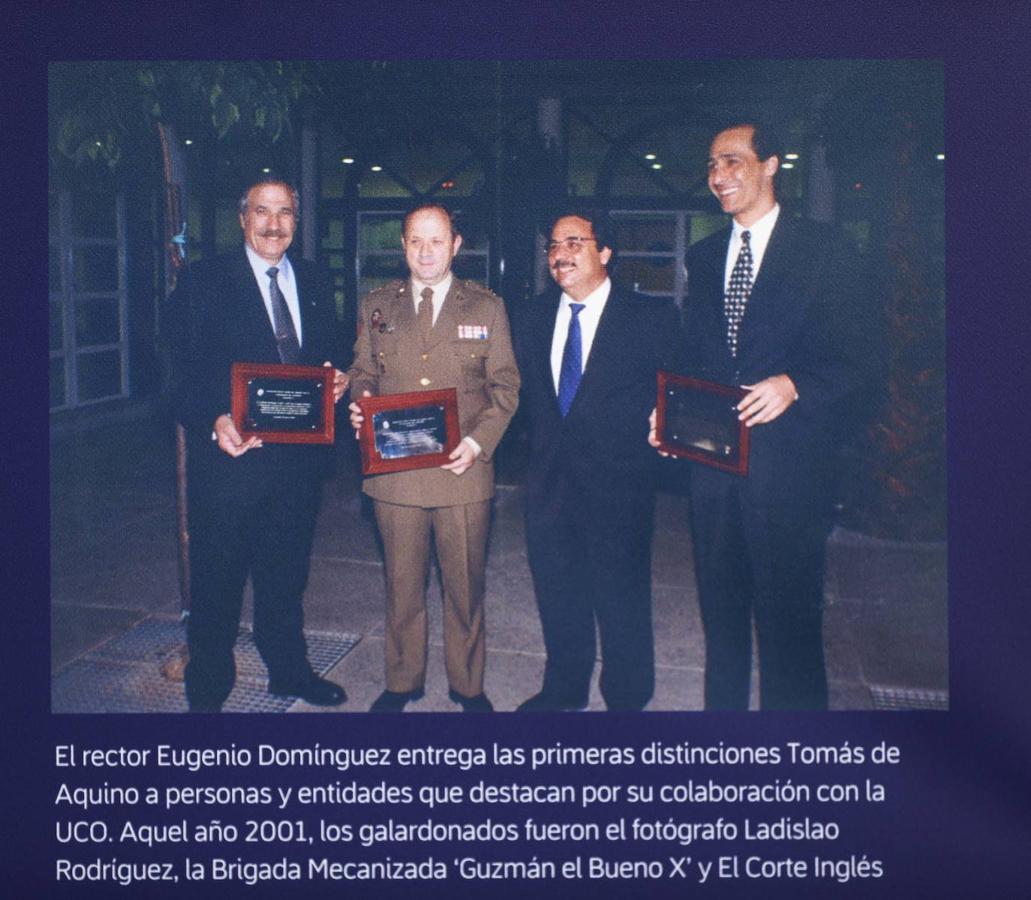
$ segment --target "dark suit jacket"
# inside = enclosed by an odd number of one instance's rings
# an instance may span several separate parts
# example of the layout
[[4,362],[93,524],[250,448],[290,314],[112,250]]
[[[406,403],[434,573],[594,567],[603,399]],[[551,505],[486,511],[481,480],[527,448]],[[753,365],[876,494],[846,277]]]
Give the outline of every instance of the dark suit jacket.
[[[174,396],[179,420],[187,428],[190,493],[201,492],[206,499],[246,500],[257,495],[270,478],[316,478],[329,459],[328,447],[267,444],[234,460],[222,451],[210,437],[216,418],[230,409],[230,369],[233,362],[279,363],[279,357],[270,321],[244,249],[197,263],[182,273],[169,303]],[[342,368],[343,360],[332,297],[314,266],[303,259],[291,259],[298,288],[302,334],[301,365],[320,365],[327,360]]]
[[[807,220],[791,219],[782,207],[740,325],[737,359],[733,358],[726,346],[723,307],[724,275],[730,232],[729,227],[693,246],[688,256],[688,295],[685,307],[686,371],[700,378],[731,384],[753,384],[769,376],[786,373],[795,384],[800,398],[775,421],[752,428],[749,476],[741,483],[745,498],[759,505],[790,503],[812,509],[828,503],[832,491],[836,441],[846,426],[847,400],[868,381],[874,358],[875,321],[856,253],[838,230]],[[703,466],[692,466],[692,487],[696,490],[720,490],[732,476]]]
[[656,402],[656,372],[662,368],[675,368],[679,352],[680,335],[678,311],[671,302],[622,291],[614,285],[601,318],[576,397],[565,420],[560,416],[550,362],[551,345],[561,295],[557,289],[536,299],[531,309],[523,316],[516,348],[523,381],[522,399],[528,418],[531,449],[527,485],[529,503],[546,503],[555,474],[561,471],[585,491],[615,495],[652,491],[657,456],[647,442],[648,417]]

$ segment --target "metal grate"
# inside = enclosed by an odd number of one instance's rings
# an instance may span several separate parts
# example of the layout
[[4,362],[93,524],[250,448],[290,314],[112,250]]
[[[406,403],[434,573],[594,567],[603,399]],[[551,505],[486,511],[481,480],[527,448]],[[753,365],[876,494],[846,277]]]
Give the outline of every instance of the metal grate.
[[938,710],[947,711],[949,707],[948,700],[948,692],[944,691],[921,689],[897,688],[878,686],[871,686],[870,690],[873,708],[879,710]]
[[[53,677],[51,689],[51,709],[57,713],[149,713],[186,712],[182,683],[166,679],[161,672],[162,663],[178,652],[184,641],[184,628],[178,619],[152,618],[141,621],[129,631],[112,639],[74,662]],[[278,698],[267,694],[267,674],[249,629],[240,629],[235,649],[238,681],[223,708],[225,712],[284,712],[298,701],[289,698]],[[361,639],[355,634],[305,631],[309,660],[317,674],[326,675]]]

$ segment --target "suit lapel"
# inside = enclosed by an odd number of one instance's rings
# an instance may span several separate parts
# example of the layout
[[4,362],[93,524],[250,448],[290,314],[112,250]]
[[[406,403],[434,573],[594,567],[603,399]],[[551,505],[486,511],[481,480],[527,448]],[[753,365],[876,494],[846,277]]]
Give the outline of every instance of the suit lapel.
[[739,329],[739,356],[743,355],[752,333],[772,316],[781,316],[779,287],[785,284],[786,269],[792,259],[798,259],[792,248],[797,231],[792,220],[788,218],[782,208],[767,246],[759,272],[755,279]]
[[558,402],[551,367],[551,349],[561,298],[559,293],[551,292],[542,303],[536,321],[536,327],[532,346],[534,374],[538,381],[542,393],[550,399],[551,407],[557,417],[559,413]]
[[278,351],[273,330],[263,298],[245,250],[237,256],[235,279],[238,286],[238,301],[241,306],[241,314],[233,317],[233,328],[246,329],[248,337],[244,345],[262,349],[259,354],[262,358],[279,361]]
[[791,256],[790,247],[795,231],[793,224],[782,210],[769,240],[760,270],[754,282],[745,315],[747,316],[751,306],[752,299],[758,295],[760,301],[769,290],[771,285],[782,283],[784,267]]
[[570,411],[571,416],[577,408],[589,405],[591,399],[605,384],[606,379],[618,370],[628,330],[633,325],[626,320],[630,314],[629,305],[621,292],[613,285],[601,316],[579,386]]
[[720,322],[725,323],[723,305],[726,257],[728,252],[731,229],[727,228],[705,246],[706,251],[695,260],[695,268],[689,272],[689,297],[692,303],[697,303],[705,306],[707,313]]

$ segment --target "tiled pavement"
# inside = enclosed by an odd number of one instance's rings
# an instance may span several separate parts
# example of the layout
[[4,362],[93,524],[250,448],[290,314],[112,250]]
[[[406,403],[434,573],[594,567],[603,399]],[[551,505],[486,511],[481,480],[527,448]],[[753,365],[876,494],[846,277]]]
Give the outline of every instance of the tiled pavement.
[[[175,621],[179,611],[174,486],[174,442],[171,427],[144,421],[114,423],[53,437],[51,449],[51,493],[52,659],[55,710],[71,711],[57,691],[63,676],[144,620]],[[947,652],[946,545],[880,541],[837,529],[829,545],[825,634],[833,709],[870,709],[873,705],[934,706],[945,702],[948,685]],[[326,485],[306,598],[306,626],[314,632],[357,636],[359,642],[329,672],[347,688],[350,698],[343,711],[364,711],[382,688],[384,579],[372,514],[359,491],[352,446],[340,449],[338,475]],[[488,563],[488,669],[485,689],[499,711],[510,710],[538,689],[543,665],[543,647],[527,563],[522,518],[522,490],[514,484],[500,486],[495,504]],[[698,710],[701,705],[704,652],[694,585],[685,498],[674,494],[661,494],[653,553],[653,583],[657,681],[651,710]],[[434,578],[431,587],[430,655],[426,695],[411,711],[451,711],[442,660],[439,589]],[[159,694],[170,694],[158,662],[137,674]],[[605,708],[595,687],[589,708]],[[291,710],[309,710],[299,702]]]

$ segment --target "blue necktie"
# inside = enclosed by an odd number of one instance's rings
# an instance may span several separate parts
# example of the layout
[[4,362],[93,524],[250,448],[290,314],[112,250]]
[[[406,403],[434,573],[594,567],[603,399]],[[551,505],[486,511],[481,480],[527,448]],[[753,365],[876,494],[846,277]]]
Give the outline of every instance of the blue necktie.
[[578,317],[580,312],[585,308],[585,304],[570,303],[569,308],[572,313],[561,361],[558,389],[558,404],[563,418],[567,415],[577,391],[582,375],[582,344],[581,329]]

